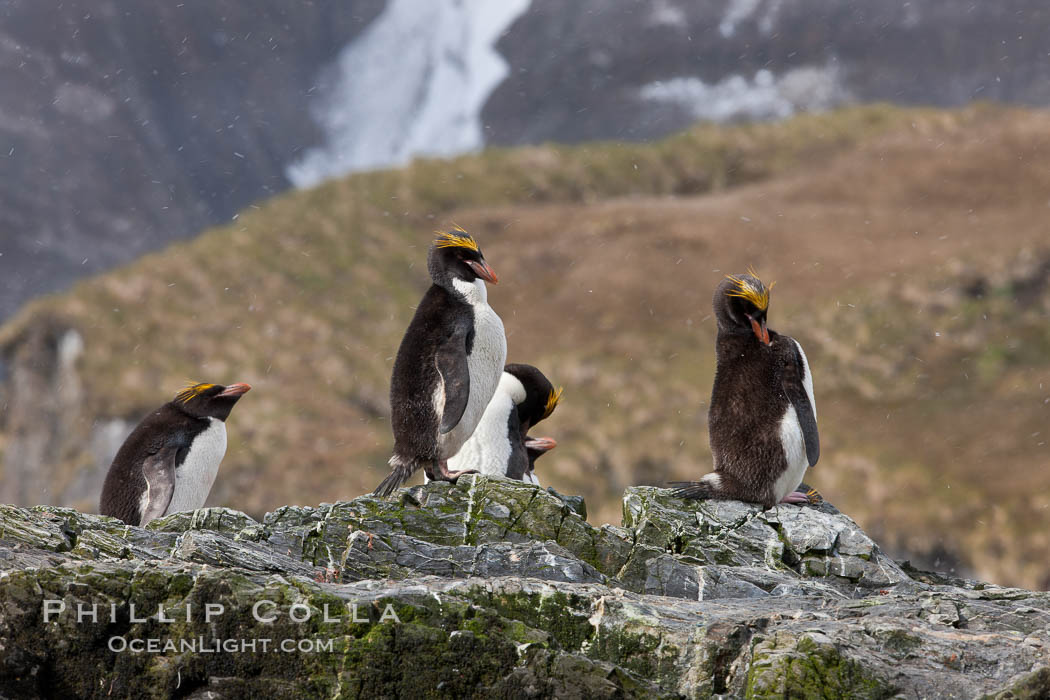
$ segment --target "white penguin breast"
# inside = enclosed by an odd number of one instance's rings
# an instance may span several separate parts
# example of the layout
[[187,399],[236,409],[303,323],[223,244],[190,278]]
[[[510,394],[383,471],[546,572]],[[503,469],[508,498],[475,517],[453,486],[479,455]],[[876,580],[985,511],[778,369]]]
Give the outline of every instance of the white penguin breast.
[[510,414],[525,397],[525,391],[519,380],[511,374],[503,372],[498,386],[474,431],[459,451],[449,459],[449,468],[455,470],[474,470],[489,476],[506,476],[507,469],[512,451],[508,429]]
[[484,282],[479,279],[472,283],[455,280],[454,285],[466,298],[473,311],[474,338],[471,350],[467,357],[468,370],[470,381],[468,402],[460,421],[450,432],[438,438],[441,457],[447,459],[457,453],[475,430],[498,385],[505,364],[507,347],[504,327],[501,319],[487,303],[487,293]]
[[789,403],[787,410],[780,422],[780,437],[786,460],[787,467],[784,471],[776,480],[774,486],[774,496],[778,502],[785,496],[795,490],[801,482],[808,466],[808,460],[806,452],[804,438],[794,406]]
[[194,439],[182,464],[176,468],[173,497],[164,515],[193,510],[203,507],[215,480],[219,467],[227,449],[227,436],[225,423],[215,418],[209,418],[210,425]]

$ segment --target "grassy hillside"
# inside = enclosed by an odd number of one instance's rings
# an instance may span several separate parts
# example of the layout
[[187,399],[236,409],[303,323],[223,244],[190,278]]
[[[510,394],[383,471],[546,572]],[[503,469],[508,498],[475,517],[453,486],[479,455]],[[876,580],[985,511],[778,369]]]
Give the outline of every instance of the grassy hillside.
[[[0,332],[0,345],[43,317],[56,314],[81,330],[87,347],[81,362],[88,416],[136,418],[171,395],[187,379],[254,384],[230,420],[231,445],[211,501],[256,513],[288,502],[309,504],[360,495],[381,480],[391,444],[386,393],[393,354],[427,280],[424,261],[432,230],[456,222],[475,234],[502,281],[489,295],[508,328],[509,360],[534,363],[567,389],[560,409],[538,432],[557,437],[560,447],[538,465],[543,483],[587,496],[593,522],[618,521],[618,496],[626,485],[695,477],[709,468],[705,413],[713,371],[711,292],[722,275],[754,265],[767,280],[776,280],[769,325],[802,341],[815,372],[823,458],[809,480],[865,527],[901,551],[956,556],[987,580],[1050,587],[1044,565],[1050,521],[1050,429],[1050,300],[1046,221],[1050,188],[1050,114],[986,107],[950,112],[873,107],[737,128],[700,127],[652,146],[609,144],[496,151],[450,161],[423,161],[403,170],[353,176],[310,191],[290,193],[245,211],[230,225],[34,304]],[[69,480],[73,458],[55,478]]]

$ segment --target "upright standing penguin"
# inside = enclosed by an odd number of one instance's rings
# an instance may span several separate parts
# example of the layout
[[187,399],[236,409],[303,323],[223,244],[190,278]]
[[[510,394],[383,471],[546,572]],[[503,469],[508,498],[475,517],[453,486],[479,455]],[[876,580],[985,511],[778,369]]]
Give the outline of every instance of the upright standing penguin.
[[718,328],[716,344],[717,366],[709,413],[709,435],[715,470],[697,482],[677,483],[676,495],[688,498],[732,499],[758,503],[769,509],[778,503],[803,503],[809,501],[807,494],[797,490],[807,468],[815,465],[820,455],[812,379],[806,356],[798,341],[770,330],[765,326],[770,292],[752,270],[747,274],[727,277],[716,289],[713,302]]
[[[551,415],[558,404],[562,393],[560,388],[556,390],[540,370],[529,364],[507,364],[497,388],[472,436],[449,462],[449,467],[463,471],[473,471],[492,476],[502,476],[516,480],[531,481],[529,447],[527,433],[534,426]],[[551,447],[543,438],[533,444],[537,456]]]
[[390,494],[422,466],[429,478],[453,481],[464,472],[449,471],[447,460],[458,452],[474,431],[499,382],[506,357],[506,338],[502,321],[488,304],[486,282],[497,284],[498,278],[486,262],[477,242],[459,227],[438,236],[428,252],[428,268],[432,281],[404,335],[395,361],[391,383],[392,427],[395,441],[390,473],[373,492],[382,497]]
[[144,526],[151,520],[175,512],[194,510],[203,507],[215,479],[227,445],[225,422],[235,404],[251,387],[243,382],[226,386],[203,383],[187,387],[172,400],[151,413],[135,428],[117,452],[104,483],[100,503],[100,513],[117,518],[130,525]]

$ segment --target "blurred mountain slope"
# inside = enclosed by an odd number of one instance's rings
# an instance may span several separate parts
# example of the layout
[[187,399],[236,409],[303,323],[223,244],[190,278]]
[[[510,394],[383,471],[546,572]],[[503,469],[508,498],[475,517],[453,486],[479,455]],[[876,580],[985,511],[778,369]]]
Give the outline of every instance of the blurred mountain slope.
[[818,109],[849,102],[886,101],[903,105],[962,106],[978,99],[1034,105],[1050,105],[1050,64],[1046,60],[1044,39],[1050,32],[1050,7],[1041,0],[1015,0],[1006,4],[965,0],[868,0],[864,2],[820,0],[535,0],[496,45],[510,66],[509,77],[493,93],[483,112],[490,144],[526,144],[552,139],[567,142],[601,139],[641,139],[659,137],[699,119],[779,118],[799,110]]
[[[975,570],[988,580],[1046,587],[1042,564],[1050,522],[1045,424],[1050,406],[1050,258],[1045,250],[1050,114],[983,106],[955,112],[868,107],[739,128],[699,127],[654,145],[603,144],[497,150],[449,161],[420,161],[402,170],[356,175],[307,191],[285,194],[242,213],[235,223],[77,286],[71,292],[32,304],[0,332],[6,364],[3,489],[43,473],[38,490],[21,489],[27,500],[91,506],[118,435],[189,379],[251,382],[256,390],[239,404],[230,422],[231,446],[211,500],[257,513],[289,501],[309,504],[360,495],[381,480],[390,448],[387,387],[396,346],[427,281],[424,262],[432,230],[457,222],[476,234],[502,281],[489,295],[508,328],[509,360],[535,363],[567,390],[563,404],[539,432],[557,437],[560,447],[539,465],[543,483],[588,496],[593,522],[615,521],[623,486],[694,477],[709,469],[705,413],[714,367],[710,294],[723,274],[753,266],[776,285],[769,325],[801,340],[815,372],[823,457],[809,480],[898,552]],[[33,433],[45,447],[33,452],[25,444]],[[374,468],[344,473],[345,465],[364,463]]]
[[1042,0],[977,3],[965,0],[839,2],[834,0],[534,0],[530,3],[435,3],[428,0],[335,0],[178,3],[161,0],[10,0],[0,4],[0,300],[0,320],[27,300],[229,220],[238,210],[290,187],[289,172],[308,184],[328,174],[404,160],[420,152],[447,153],[477,146],[662,137],[700,120],[777,119],[801,110],[877,100],[906,104],[956,106],[977,99],[1050,105],[1050,69],[1040,37],[1050,34],[1050,10]]
[[0,193],[0,276],[4,281],[0,318],[8,316],[29,296],[65,287],[75,279],[127,261],[229,218],[243,207],[289,187],[283,169],[300,150],[322,139],[315,125],[303,116],[322,69],[381,10],[384,0],[355,0],[352,5],[328,0],[290,5],[281,1],[184,3],[131,0],[74,0],[61,3],[13,0],[0,6],[0,166],[4,175]]

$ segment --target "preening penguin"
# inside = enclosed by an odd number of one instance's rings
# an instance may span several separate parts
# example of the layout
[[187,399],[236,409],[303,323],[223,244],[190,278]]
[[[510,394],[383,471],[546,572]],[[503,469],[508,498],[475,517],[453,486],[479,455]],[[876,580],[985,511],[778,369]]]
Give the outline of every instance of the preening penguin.
[[[473,471],[492,476],[503,476],[511,479],[528,481],[531,474],[527,433],[534,426],[551,415],[559,403],[563,390],[556,389],[537,367],[525,364],[507,364],[497,388],[472,436],[449,462],[450,469]],[[532,446],[539,449],[544,443],[537,443]]]
[[486,281],[496,285],[498,281],[475,240],[463,230],[458,228],[438,235],[428,253],[428,267],[432,281],[404,335],[396,357],[391,382],[392,426],[395,442],[390,464],[393,469],[373,493],[387,497],[422,466],[430,479],[454,480],[464,472],[449,470],[447,460],[458,452],[474,431],[499,382],[506,357],[506,339],[502,321],[487,303]]
[[715,470],[699,482],[677,483],[676,495],[688,498],[732,499],[758,503],[769,509],[779,502],[802,503],[810,500],[806,494],[797,490],[807,468],[816,465],[820,454],[812,378],[806,356],[797,340],[768,329],[766,323],[770,291],[754,273],[727,277],[716,289],[713,304],[718,326],[716,345],[717,363],[709,414],[709,435]]
[[194,510],[203,507],[214,481],[227,445],[225,422],[235,404],[251,387],[243,382],[227,386],[203,383],[187,387],[172,400],[151,413],[135,428],[117,452],[104,483],[100,503],[100,514],[118,518],[128,524],[144,526],[153,519],[175,512]]

